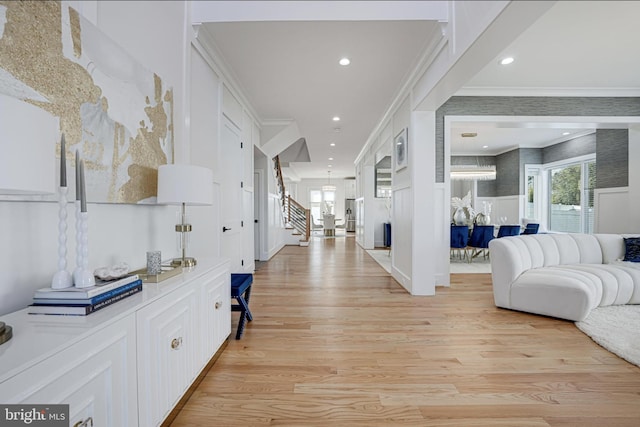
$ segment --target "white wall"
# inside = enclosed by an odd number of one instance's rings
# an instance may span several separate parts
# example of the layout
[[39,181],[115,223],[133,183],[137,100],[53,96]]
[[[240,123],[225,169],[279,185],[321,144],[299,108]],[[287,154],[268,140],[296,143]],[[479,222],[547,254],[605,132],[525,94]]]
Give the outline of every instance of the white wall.
[[619,188],[614,188],[598,189],[594,190],[594,206],[596,206],[594,220],[594,233],[636,233],[640,230],[634,222],[634,218],[639,215],[630,209],[631,200],[629,196],[630,191],[628,187],[623,187]]
[[[182,119],[185,115],[185,53],[186,47],[184,25],[187,19],[188,4],[181,2],[142,2],[85,2],[79,9],[107,35],[112,38],[148,69],[158,74],[165,82],[173,87],[175,97],[176,161],[188,160],[187,130]],[[0,217],[3,225],[0,234],[3,243],[0,247],[0,315],[25,307],[31,302],[34,289],[49,286],[57,263],[57,204],[49,202],[12,202],[0,201]],[[124,261],[134,268],[145,266],[147,250],[161,250],[164,258],[177,256],[174,227],[176,221],[174,207],[112,204],[96,204],[89,201],[89,265],[91,269]],[[200,239],[207,236],[198,234],[198,230],[206,230],[204,219],[214,208],[203,207],[192,211],[194,232],[191,240],[197,247]],[[75,267],[75,227],[70,204],[67,239],[67,265],[69,269]],[[199,246],[195,257],[207,255],[212,250]]]
[[214,256],[220,256],[220,243],[221,231],[219,226],[220,222],[220,191],[219,160],[220,156],[219,135],[220,129],[219,120],[211,120],[212,117],[217,117],[221,115],[219,99],[221,82],[219,76],[214,72],[200,53],[191,46],[190,69],[190,123],[191,142],[190,147],[190,163],[212,169],[214,173],[215,202],[213,208],[201,209],[189,207],[189,216],[199,215],[199,219],[202,226],[194,230],[193,234],[198,233],[199,238],[193,238],[191,244],[191,253],[208,253]]
[[283,225],[283,219],[280,199],[276,191],[277,187],[273,161],[264,154],[257,145],[254,145],[254,169],[263,171],[263,188],[254,187],[254,191],[258,192],[258,197],[261,201],[262,217],[262,235],[260,241],[260,260],[264,261],[268,260],[280,250],[285,244],[282,231]]

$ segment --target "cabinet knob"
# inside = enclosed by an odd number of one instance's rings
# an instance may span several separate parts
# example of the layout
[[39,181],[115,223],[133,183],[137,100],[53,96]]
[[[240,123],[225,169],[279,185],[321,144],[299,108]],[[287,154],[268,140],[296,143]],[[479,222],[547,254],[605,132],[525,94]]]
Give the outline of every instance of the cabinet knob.
[[218,301],[217,301],[214,306],[216,308],[214,309],[218,309],[222,306],[222,302]]
[[171,348],[175,350],[179,348],[181,346],[182,342],[182,337],[178,337],[180,338],[174,338],[171,342]]
[[72,426],[75,427],[93,427],[93,421],[92,417],[90,417],[85,420],[82,420],[77,422]]

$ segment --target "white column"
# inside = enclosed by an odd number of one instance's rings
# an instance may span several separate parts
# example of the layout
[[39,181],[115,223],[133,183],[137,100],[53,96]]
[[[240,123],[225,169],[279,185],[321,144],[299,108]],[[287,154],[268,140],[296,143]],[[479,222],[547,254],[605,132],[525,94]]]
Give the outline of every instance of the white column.
[[375,245],[374,237],[375,233],[375,218],[374,203],[375,181],[375,171],[373,165],[365,165],[362,169],[363,192],[364,200],[364,220],[363,245],[363,249],[374,249]]
[[442,224],[443,211],[444,185],[435,183],[435,111],[418,111],[411,113],[411,121],[409,141],[409,166],[411,170],[411,186],[413,199],[412,214],[413,219],[412,230],[412,245],[411,294],[416,295],[434,295],[436,283],[441,280],[438,276],[438,263],[446,269],[447,265],[440,260],[442,253],[448,255],[448,248],[442,248],[443,244],[444,229],[446,224]]

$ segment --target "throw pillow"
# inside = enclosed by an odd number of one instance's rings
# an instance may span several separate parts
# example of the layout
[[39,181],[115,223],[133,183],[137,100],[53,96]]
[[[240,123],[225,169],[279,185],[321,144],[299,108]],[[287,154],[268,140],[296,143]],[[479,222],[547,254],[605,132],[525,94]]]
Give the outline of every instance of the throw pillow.
[[624,238],[625,246],[625,256],[623,261],[640,262],[640,237],[634,237],[632,238]]

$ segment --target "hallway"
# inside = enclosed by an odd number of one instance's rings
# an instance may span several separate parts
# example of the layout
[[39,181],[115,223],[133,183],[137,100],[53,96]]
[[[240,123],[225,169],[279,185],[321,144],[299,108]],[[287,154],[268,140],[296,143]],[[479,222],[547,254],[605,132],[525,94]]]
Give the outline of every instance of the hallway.
[[254,316],[240,341],[234,339],[238,313],[234,313],[230,343],[175,420],[173,426],[379,426],[637,426],[640,419],[640,369],[601,349],[570,322],[497,309],[493,305],[490,274],[453,275],[451,288],[438,288],[436,297],[411,297],[352,239],[317,239],[307,248],[288,245],[255,273],[250,305]]

